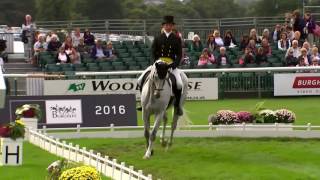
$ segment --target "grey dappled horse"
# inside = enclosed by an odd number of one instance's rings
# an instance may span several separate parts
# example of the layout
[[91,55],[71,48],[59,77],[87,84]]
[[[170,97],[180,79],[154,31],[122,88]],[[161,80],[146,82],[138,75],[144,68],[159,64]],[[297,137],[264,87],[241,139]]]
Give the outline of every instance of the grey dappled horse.
[[[156,138],[157,131],[159,127],[162,120],[163,120],[163,128],[161,140],[162,145],[167,147],[171,146],[173,137],[173,133],[176,128],[179,117],[176,113],[176,109],[174,106],[174,111],[172,124],[171,129],[171,134],[168,143],[166,143],[165,138],[165,132],[167,121],[167,116],[166,111],[169,105],[169,103],[174,104],[169,100],[173,97],[172,90],[172,86],[169,80],[168,69],[168,65],[164,62],[158,61],[153,65],[152,65],[150,73],[147,78],[142,88],[141,99],[143,122],[144,120],[144,133],[147,143],[147,149],[144,158],[147,159],[153,154],[153,143]],[[180,102],[182,106],[186,98],[188,80],[185,73],[181,72],[181,76],[183,84],[182,91],[181,100]],[[150,117],[153,113],[155,117],[155,124],[150,135]]]

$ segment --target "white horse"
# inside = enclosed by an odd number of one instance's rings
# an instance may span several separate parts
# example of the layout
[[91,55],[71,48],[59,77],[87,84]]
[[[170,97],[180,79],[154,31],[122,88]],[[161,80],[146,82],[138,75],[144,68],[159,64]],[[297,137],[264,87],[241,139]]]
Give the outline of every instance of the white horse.
[[[174,107],[174,111],[172,124],[171,129],[171,134],[168,143],[166,143],[165,138],[165,132],[167,121],[167,116],[166,111],[170,104],[171,104],[175,101],[174,97],[172,93],[172,85],[169,79],[168,66],[165,62],[158,61],[149,69],[151,69],[150,73],[147,78],[142,88],[141,100],[143,120],[144,122],[144,135],[146,139],[147,149],[143,159],[148,159],[153,153],[153,142],[155,141],[157,132],[161,122],[163,119],[163,129],[161,138],[161,142],[163,146],[167,145],[167,148],[172,145],[172,141],[174,132],[177,126],[177,122],[179,118],[176,112],[178,108]],[[185,73],[181,72],[181,77],[183,82],[183,86],[180,104],[182,106],[186,98],[187,92],[187,87],[188,81],[187,77]],[[150,135],[150,117],[153,113],[155,117],[155,124]]]

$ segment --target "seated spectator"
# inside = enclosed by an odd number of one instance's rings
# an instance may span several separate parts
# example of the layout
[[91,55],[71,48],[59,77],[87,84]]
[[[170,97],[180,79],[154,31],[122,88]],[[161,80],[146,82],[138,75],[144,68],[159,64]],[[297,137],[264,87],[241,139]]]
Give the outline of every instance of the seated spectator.
[[268,63],[268,59],[267,61],[268,58],[264,52],[264,49],[261,47],[259,47],[257,51],[257,53],[255,57],[255,63],[259,65],[264,63]]
[[313,47],[312,50],[311,57],[312,61],[315,57],[320,63],[320,55],[317,47]]
[[215,30],[213,34],[214,36],[214,38],[215,50],[219,49],[219,48],[224,46],[224,44],[223,40],[220,35],[220,32],[217,30]]
[[181,65],[190,65],[190,59],[184,51],[182,57],[181,61]]
[[220,52],[217,58],[217,62],[216,60],[218,66],[224,66],[229,65],[231,64],[229,59],[226,53],[226,48],[224,47],[220,47],[219,52],[220,50]]
[[241,37],[240,48],[243,52],[248,45],[249,43],[249,36],[248,35],[244,35]]
[[273,30],[271,37],[272,35],[272,39],[274,43],[276,43],[280,40],[282,32],[281,34],[281,25],[277,24],[275,27],[274,32]]
[[72,35],[72,39],[73,47],[77,47],[80,43],[80,39],[83,39],[83,36],[80,32],[80,28],[76,28],[74,34]]
[[89,30],[90,29],[86,29],[83,36],[85,45],[90,46],[94,46],[95,44],[95,38],[91,33]]
[[34,55],[37,56],[39,55],[39,52],[42,52],[47,50],[47,43],[45,41],[45,37],[41,35],[40,35],[37,42],[34,44]]
[[69,55],[71,54],[73,46],[72,39],[70,36],[67,36],[65,39],[64,44],[63,42],[62,47],[64,47],[66,53]]
[[207,46],[210,52],[213,52],[215,47],[214,41],[214,37],[213,34],[210,34],[208,37],[207,42]]
[[248,64],[252,64],[255,63],[254,55],[253,54],[251,48],[247,47],[248,48],[245,48],[244,56],[243,54],[239,60],[239,64],[244,65]]
[[285,61],[285,65],[289,67],[292,66],[296,66],[298,62],[298,59],[297,58],[293,56],[294,52],[294,50],[291,46],[288,50],[288,56],[286,56]]
[[256,44],[260,44],[261,42],[261,40],[257,34],[256,29],[255,30],[254,28],[250,30],[249,38],[250,40],[254,40]]
[[307,50],[307,54],[310,55],[312,54],[312,49],[310,47],[310,43],[306,41],[306,42],[303,43],[302,48],[305,48]]
[[214,64],[215,62],[214,56],[211,54],[207,48],[205,48],[204,50],[203,48],[202,54],[201,54],[198,62],[198,66],[205,66],[210,64]]
[[103,48],[102,42],[101,40],[97,40],[97,41],[94,47],[92,48],[91,53],[91,57],[95,59],[106,60],[108,58],[108,54],[104,47]]
[[[293,40],[292,43],[293,55],[296,59],[297,58],[301,55],[300,49],[298,45],[298,41],[297,40]],[[291,48],[289,48],[286,53],[285,57],[289,56],[288,55],[289,49]]]
[[252,39],[248,42],[250,43],[246,46],[251,49],[251,53],[253,53],[254,55],[258,52],[257,51],[256,41]]
[[[295,66],[298,67],[308,66],[308,64],[306,64],[306,62],[304,58],[305,57],[300,56],[298,59],[298,64]],[[301,72],[303,71],[298,71]]]
[[116,56],[117,58],[116,53],[114,49],[111,41],[108,41],[107,44],[105,51],[107,52],[107,55],[108,59],[112,60],[116,58]]
[[64,47],[61,46],[59,49],[59,53],[57,53],[56,58],[56,63],[60,64],[64,64],[72,62],[70,60],[70,59],[69,55],[66,53]]
[[265,56],[270,57],[272,55],[272,51],[268,41],[266,38],[263,38],[261,44],[262,49],[263,47],[263,51],[264,55],[267,55]]
[[287,36],[290,41],[292,42],[294,39],[294,32],[291,26],[287,26],[286,29]]
[[203,50],[203,46],[200,40],[200,38],[196,33],[193,37],[193,40],[191,44],[191,51],[201,52]]
[[59,39],[56,33],[52,31],[49,31],[47,34],[46,38],[46,42],[48,45],[51,40],[53,34],[54,35],[55,35],[57,39],[58,42],[59,40]]
[[[311,62],[311,65],[309,65],[314,67],[315,66],[319,66],[319,62],[317,58],[313,58]],[[311,73],[316,73],[320,71],[316,69],[314,70],[310,70]]]
[[72,50],[69,56],[70,58],[71,63],[74,64],[81,64],[81,56],[79,52],[76,52],[78,51],[74,48],[72,48]]
[[58,42],[57,35],[53,34],[51,37],[51,41],[48,43],[48,47],[47,50],[50,51],[58,51],[61,46],[61,42],[59,40]]
[[287,38],[287,34],[286,32],[282,32],[280,37],[282,38],[278,41],[278,49],[282,51],[287,51],[288,48],[291,47],[291,43],[289,39]]
[[237,43],[234,37],[233,36],[231,31],[229,30],[227,30],[224,36],[224,41],[223,39],[224,43],[224,46],[231,48],[235,47],[237,44]]
[[304,61],[304,64],[308,65],[311,64],[311,60],[310,55],[307,54],[307,49],[306,48],[301,48],[301,50],[300,48],[301,54],[298,59],[300,60],[302,57]]
[[261,39],[263,40],[265,37],[267,39],[269,43],[273,43],[273,40],[271,36],[270,35],[269,29],[265,28],[263,31]]
[[301,47],[303,46],[304,41],[301,37],[301,33],[299,31],[295,31],[294,33],[294,37],[293,40],[297,40],[298,42],[298,46]]

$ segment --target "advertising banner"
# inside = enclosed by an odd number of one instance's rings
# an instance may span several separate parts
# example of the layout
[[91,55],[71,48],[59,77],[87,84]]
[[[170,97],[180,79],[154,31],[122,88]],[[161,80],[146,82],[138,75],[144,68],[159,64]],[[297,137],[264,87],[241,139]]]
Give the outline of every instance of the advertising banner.
[[[137,79],[124,78],[122,79],[105,79],[83,80],[46,80],[44,83],[44,95],[86,95],[109,94],[135,94],[137,99],[140,100],[140,95],[139,88],[137,85]],[[218,99],[218,78],[190,78],[188,85],[188,100],[214,100]]]
[[292,74],[275,74],[274,77],[274,96],[297,96],[316,95],[320,95],[320,73],[296,73]]
[[77,123],[84,127],[103,127],[110,126],[110,124],[114,124],[116,126],[137,126],[136,100],[134,95],[130,94],[111,94],[109,95],[86,95],[54,96],[9,96],[7,97],[4,109],[0,109],[0,124],[8,122],[16,119],[15,111],[17,107],[27,104],[39,104],[42,111],[42,117],[39,122],[39,126],[45,125],[48,127],[76,127]]

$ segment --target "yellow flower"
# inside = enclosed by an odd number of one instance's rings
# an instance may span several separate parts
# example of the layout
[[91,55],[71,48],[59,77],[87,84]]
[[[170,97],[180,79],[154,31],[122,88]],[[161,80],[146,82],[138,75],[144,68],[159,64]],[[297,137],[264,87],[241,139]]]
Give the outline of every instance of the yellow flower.
[[15,121],[15,122],[20,125],[25,126],[24,122],[22,120],[18,119]]

